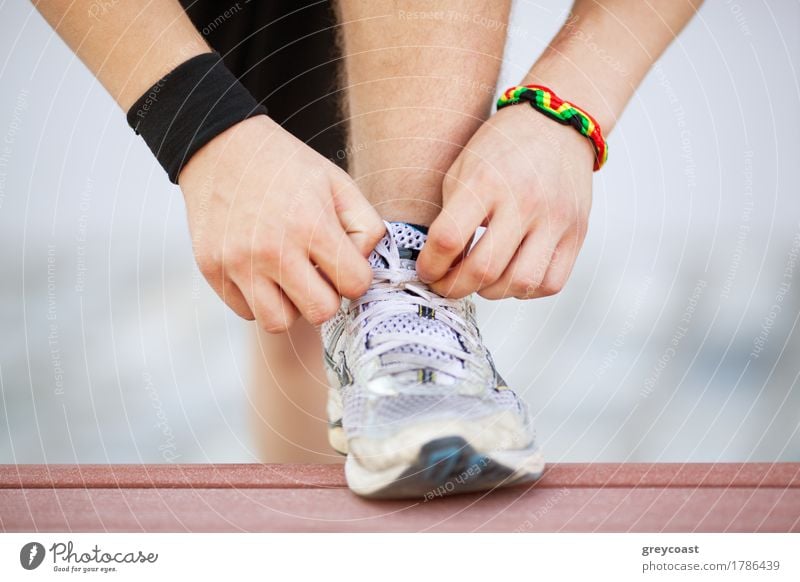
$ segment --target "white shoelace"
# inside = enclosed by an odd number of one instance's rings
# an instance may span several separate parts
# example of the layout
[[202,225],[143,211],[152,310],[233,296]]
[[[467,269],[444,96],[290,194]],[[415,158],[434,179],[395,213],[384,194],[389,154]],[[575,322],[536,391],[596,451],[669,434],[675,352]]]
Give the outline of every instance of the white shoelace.
[[[388,319],[402,314],[418,314],[421,306],[434,310],[437,321],[451,328],[461,339],[458,348],[437,334],[411,333],[378,333],[369,338],[369,343],[362,357],[367,360],[385,355],[396,349],[375,373],[374,377],[390,375],[423,369],[432,369],[457,379],[468,378],[470,368],[480,369],[478,355],[480,346],[472,328],[459,314],[459,300],[444,298],[434,292],[424,283],[418,279],[415,269],[404,268],[401,263],[393,240],[388,253],[378,252],[388,264],[386,268],[373,267],[373,283],[365,295],[351,303],[350,308],[359,312],[352,321],[355,345],[364,345],[373,330]],[[417,353],[410,353],[397,350],[410,344],[432,349],[456,359],[438,360]]]

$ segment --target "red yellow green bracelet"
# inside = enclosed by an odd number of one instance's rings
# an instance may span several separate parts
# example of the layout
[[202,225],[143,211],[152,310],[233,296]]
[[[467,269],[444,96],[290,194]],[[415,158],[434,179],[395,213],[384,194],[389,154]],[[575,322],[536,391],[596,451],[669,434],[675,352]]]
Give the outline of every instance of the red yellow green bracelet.
[[528,101],[532,107],[554,120],[564,125],[570,125],[590,140],[595,151],[594,171],[599,170],[606,162],[608,155],[607,144],[602,134],[601,128],[595,119],[585,111],[571,103],[562,100],[552,91],[546,87],[539,85],[513,86],[504,92],[497,102],[497,109],[516,104],[524,100]]

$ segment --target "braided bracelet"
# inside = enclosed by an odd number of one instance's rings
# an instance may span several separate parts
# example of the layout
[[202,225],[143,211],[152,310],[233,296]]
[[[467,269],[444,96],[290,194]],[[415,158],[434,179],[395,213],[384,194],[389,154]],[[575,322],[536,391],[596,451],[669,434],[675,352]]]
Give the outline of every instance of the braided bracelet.
[[594,171],[599,170],[606,162],[608,155],[607,145],[598,122],[585,111],[571,103],[562,100],[552,91],[546,87],[539,85],[513,86],[506,90],[498,100],[496,106],[498,110],[510,105],[518,104],[523,100],[528,101],[532,107],[554,120],[564,125],[570,125],[583,135],[589,139],[595,151]]

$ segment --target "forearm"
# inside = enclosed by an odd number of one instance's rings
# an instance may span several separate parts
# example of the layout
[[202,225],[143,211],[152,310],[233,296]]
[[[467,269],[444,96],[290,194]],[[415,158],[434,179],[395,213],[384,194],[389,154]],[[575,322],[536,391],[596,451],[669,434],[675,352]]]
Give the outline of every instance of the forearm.
[[648,71],[695,13],[702,0],[652,0],[646,3],[639,0],[576,0],[569,18],[543,54],[523,80],[523,84],[541,84],[549,87],[563,99],[570,101],[590,112],[597,120],[607,136],[612,130],[627,103]]
[[113,3],[94,0],[41,0],[33,3],[37,9],[60,36],[100,81],[123,110],[127,110],[145,91],[176,66],[192,57],[211,51],[176,0],[151,0],[145,3],[123,0]]

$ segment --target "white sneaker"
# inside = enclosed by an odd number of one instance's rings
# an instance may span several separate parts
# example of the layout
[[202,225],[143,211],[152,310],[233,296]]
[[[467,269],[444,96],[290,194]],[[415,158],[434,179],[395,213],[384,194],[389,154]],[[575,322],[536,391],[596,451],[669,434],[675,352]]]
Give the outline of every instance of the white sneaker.
[[345,471],[349,487],[358,494],[369,497],[418,497],[426,500],[452,493],[487,489],[537,479],[545,468],[543,458],[535,445],[534,432],[525,403],[507,387],[495,368],[476,325],[474,304],[469,298],[458,300],[442,298],[416,277],[416,259],[426,239],[426,229],[405,223],[386,223],[388,232],[368,258],[373,268],[373,282],[366,294],[356,301],[344,300],[337,314],[322,326],[325,365],[330,385],[328,408],[330,445],[347,456]]

